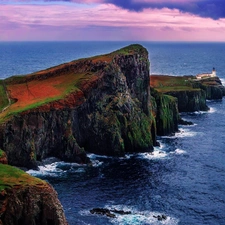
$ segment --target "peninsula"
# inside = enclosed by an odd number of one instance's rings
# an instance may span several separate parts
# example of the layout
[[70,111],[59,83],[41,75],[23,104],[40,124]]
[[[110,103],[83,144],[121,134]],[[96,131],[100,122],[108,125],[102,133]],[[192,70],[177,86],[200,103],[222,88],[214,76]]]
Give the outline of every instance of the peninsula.
[[[112,53],[74,61],[24,76],[15,76],[0,81],[0,178],[0,224],[67,224],[62,208],[52,187],[45,182],[31,176],[11,166],[36,169],[38,165],[43,159],[53,156],[61,160],[86,164],[91,163],[86,154],[87,152],[111,156],[123,156],[127,153],[144,152],[151,152],[157,143],[156,135],[171,135],[178,130],[178,124],[183,122],[178,112],[185,112],[203,110],[208,110],[205,99],[221,99],[225,94],[225,89],[217,76],[199,79],[193,76],[182,76],[178,77],[161,75],[150,75],[148,53],[146,49],[140,45],[131,45]],[[29,215],[25,215],[26,203],[20,198],[26,194],[33,207]],[[24,206],[19,214],[12,211],[14,203],[19,201]],[[52,209],[50,217],[47,216],[48,206]],[[12,222],[10,219],[8,215],[12,216]]]

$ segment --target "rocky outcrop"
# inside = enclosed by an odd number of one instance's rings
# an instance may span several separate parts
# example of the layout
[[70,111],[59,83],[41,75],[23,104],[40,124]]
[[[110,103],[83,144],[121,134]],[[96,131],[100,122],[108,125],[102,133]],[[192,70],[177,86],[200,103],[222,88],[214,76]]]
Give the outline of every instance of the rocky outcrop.
[[48,225],[66,225],[68,224],[65,217],[63,209],[58,199],[57,194],[53,188],[47,183],[31,176],[20,170],[7,165],[0,164],[0,174],[1,178],[0,187],[0,224],[5,225]]
[[205,91],[206,95],[206,99],[210,100],[215,99],[222,99],[225,94],[225,88],[222,84],[221,79],[220,81],[219,77],[212,77],[208,78],[205,78],[200,80],[196,80],[193,82],[193,86],[197,88],[200,88]]
[[111,218],[115,218],[118,215],[130,215],[131,213],[131,211],[127,211],[114,209],[100,208],[94,208],[90,210],[90,212],[91,214],[104,215]]
[[160,93],[152,88],[151,90],[152,100],[151,99],[152,105],[153,115],[155,116],[157,131],[157,135],[162,136],[166,135],[170,135],[178,131],[178,125],[180,118],[178,109],[177,98],[175,98],[171,96]]
[[217,99],[222,99],[223,96],[225,96],[225,88],[218,77],[214,77],[208,78],[197,79],[193,76],[182,76],[152,75],[151,78],[151,84],[150,82],[151,87],[155,89],[160,93],[172,96],[177,98],[178,104],[178,108],[179,112],[207,111],[209,109],[206,103],[206,100]]
[[177,98],[178,102],[178,108],[179,112],[187,112],[202,111],[206,111],[209,109],[207,105],[206,104],[206,94],[204,90],[200,89],[193,89],[195,90],[174,91],[170,91],[165,93],[165,94],[170,95]]
[[[128,152],[152,151],[155,140],[156,129],[154,119],[150,110],[149,63],[147,50],[139,45],[132,45],[111,54],[72,62],[67,64],[31,75],[26,78],[8,79],[7,85],[19,83],[21,86],[25,81],[28,88],[30,82],[38,81],[46,82],[53,77],[56,79],[61,79],[72,74],[83,77],[75,83],[78,88],[68,94],[63,98],[26,110],[11,117],[1,124],[0,147],[6,152],[10,164],[32,168],[36,166],[36,160],[41,160],[47,157],[54,156],[67,161],[73,161],[81,163],[89,163],[85,153],[86,151],[99,154],[121,156]],[[30,87],[29,93],[33,91]]]

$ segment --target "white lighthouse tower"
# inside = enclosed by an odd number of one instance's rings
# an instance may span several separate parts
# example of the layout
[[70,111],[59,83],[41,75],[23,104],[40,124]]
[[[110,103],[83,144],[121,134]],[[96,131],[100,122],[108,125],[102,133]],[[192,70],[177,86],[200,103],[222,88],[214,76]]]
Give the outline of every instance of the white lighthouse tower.
[[213,68],[211,76],[214,77],[216,77],[216,72],[215,68]]

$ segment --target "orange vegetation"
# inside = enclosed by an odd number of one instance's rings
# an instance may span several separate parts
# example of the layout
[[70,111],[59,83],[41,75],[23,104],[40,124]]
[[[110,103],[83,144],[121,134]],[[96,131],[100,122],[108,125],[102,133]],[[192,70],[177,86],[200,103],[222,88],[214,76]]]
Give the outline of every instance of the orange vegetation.
[[23,81],[15,82],[8,82],[7,87],[8,92],[13,103],[4,113],[1,114],[2,118],[11,112],[21,112],[33,109],[37,107],[43,111],[47,111],[51,108],[57,108],[55,109],[63,108],[67,106],[75,107],[81,104],[84,100],[84,93],[85,89],[90,89],[90,86],[99,78],[93,74],[95,73],[86,72],[82,73],[76,73],[76,71],[63,71],[58,74],[54,74],[54,70],[52,68],[49,76],[49,70],[47,70],[45,74],[43,71],[36,73],[37,74],[27,76],[26,79],[20,79]]

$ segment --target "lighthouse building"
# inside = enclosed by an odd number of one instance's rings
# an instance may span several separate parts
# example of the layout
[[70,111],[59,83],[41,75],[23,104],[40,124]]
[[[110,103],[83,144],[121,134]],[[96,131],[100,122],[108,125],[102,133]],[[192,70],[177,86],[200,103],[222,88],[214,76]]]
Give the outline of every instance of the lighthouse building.
[[212,77],[216,77],[216,72],[215,68],[213,68],[212,73],[204,73],[196,75],[196,78],[199,79],[208,78]]

